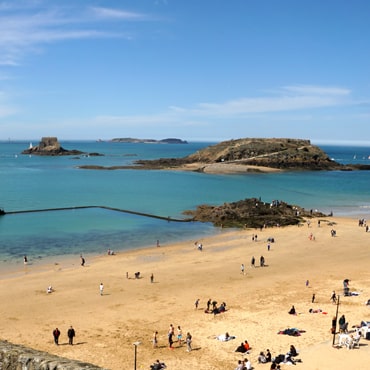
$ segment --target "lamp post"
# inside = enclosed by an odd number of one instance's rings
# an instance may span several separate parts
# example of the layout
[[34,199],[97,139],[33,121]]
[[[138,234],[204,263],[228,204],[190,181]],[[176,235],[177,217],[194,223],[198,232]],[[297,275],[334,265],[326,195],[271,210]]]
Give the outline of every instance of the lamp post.
[[141,342],[138,341],[133,343],[134,347],[134,370],[138,369],[137,368],[137,346],[140,345]]
[[335,342],[336,328],[337,320],[338,316],[339,304],[340,297],[338,294],[337,299],[337,303],[335,319],[335,325],[333,325],[333,340],[332,344],[334,347]]

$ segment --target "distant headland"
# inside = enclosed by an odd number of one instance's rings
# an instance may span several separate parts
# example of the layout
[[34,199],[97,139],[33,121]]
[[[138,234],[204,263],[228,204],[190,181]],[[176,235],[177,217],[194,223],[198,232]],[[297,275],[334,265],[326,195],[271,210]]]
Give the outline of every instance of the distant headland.
[[176,138],[168,138],[160,140],[150,139],[127,138],[126,138],[115,138],[110,141],[112,142],[131,143],[150,143],[169,144],[188,144],[188,142],[187,141]]

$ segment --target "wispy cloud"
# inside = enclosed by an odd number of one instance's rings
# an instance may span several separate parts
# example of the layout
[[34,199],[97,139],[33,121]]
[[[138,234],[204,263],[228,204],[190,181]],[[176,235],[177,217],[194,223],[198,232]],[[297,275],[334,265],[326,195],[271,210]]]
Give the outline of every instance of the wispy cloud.
[[270,96],[246,97],[219,103],[199,103],[196,107],[187,109],[180,107],[171,107],[171,110],[183,114],[206,116],[237,116],[255,113],[264,113],[302,110],[353,104],[349,97],[351,93],[349,89],[332,87],[308,86],[301,85],[299,86],[286,86],[276,91]]
[[285,86],[281,89],[283,90],[294,93],[306,95],[321,95],[326,96],[324,95],[337,96],[347,96],[351,94],[351,90],[345,88],[337,87],[314,86],[310,85],[295,85],[293,86]]
[[[118,9],[100,8],[97,7],[93,8],[57,6],[53,3],[42,1],[31,3],[24,7],[19,7],[19,2],[15,1],[14,3],[0,3],[0,65],[18,65],[26,54],[46,44],[65,40],[76,39],[85,39],[115,37],[131,38],[131,36],[120,31],[112,31],[112,20],[121,22],[128,21],[142,21],[149,18],[147,15]],[[102,27],[102,22],[106,22],[106,27]]]
[[95,16],[101,19],[109,19],[130,20],[142,20],[149,19],[149,17],[145,14],[140,13],[121,10],[108,8],[98,7],[91,7],[90,9]]
[[164,112],[147,116],[110,116],[98,117],[97,121],[104,122],[118,123],[126,125],[136,124],[146,125],[172,123],[173,124],[180,124],[191,122],[199,123],[208,119],[227,118],[231,120],[246,117],[256,117],[259,115],[266,115],[270,113],[285,112],[286,119],[294,113],[295,120],[298,113],[300,118],[310,119],[312,113],[317,109],[335,107],[342,107],[359,104],[360,102],[354,101],[351,97],[351,92],[349,89],[337,87],[296,85],[298,86],[286,86],[268,93],[269,96],[244,97],[219,103],[200,103],[192,107],[187,107],[171,106]]

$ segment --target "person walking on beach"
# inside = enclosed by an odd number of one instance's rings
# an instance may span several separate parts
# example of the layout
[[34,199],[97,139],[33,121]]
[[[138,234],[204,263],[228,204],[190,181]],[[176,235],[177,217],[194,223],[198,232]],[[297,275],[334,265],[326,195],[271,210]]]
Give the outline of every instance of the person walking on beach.
[[265,260],[263,256],[261,256],[260,259],[260,266],[263,267],[265,266]]
[[53,335],[55,344],[58,345],[59,345],[59,340],[60,332],[58,328],[55,328],[53,331]]
[[255,267],[255,257],[253,256],[251,260],[251,267]]
[[335,305],[337,303],[337,299],[335,291],[333,291],[330,299]]
[[173,333],[171,329],[168,333],[168,337],[169,349],[173,349],[172,345],[173,343]]
[[196,299],[195,304],[194,303],[195,306],[196,311],[197,310],[199,305],[200,299]]
[[244,264],[241,264],[240,270],[241,268],[241,272],[244,276],[245,272],[245,269]]
[[69,339],[69,344],[72,345],[73,345],[73,341],[75,336],[75,331],[73,327],[71,325],[67,332],[67,335]]
[[187,352],[191,352],[192,350],[192,337],[190,333],[191,332],[188,332],[186,337],[187,351]]
[[84,266],[85,264],[85,260],[83,256],[81,254],[80,256],[81,262],[81,266]]
[[99,289],[101,297],[103,294],[104,287],[103,283],[100,283]]
[[210,298],[207,302],[207,311],[209,311],[210,310],[211,300]]
[[315,293],[313,293],[312,298],[312,303],[316,302],[315,301]]
[[177,329],[177,337],[179,346],[182,346],[183,341],[182,338],[182,330],[180,326],[178,326]]
[[153,272],[150,277],[151,284],[152,283],[154,282],[154,277]]
[[157,348],[158,340],[158,331],[155,331],[153,335],[152,344],[153,344],[153,348]]
[[24,255],[23,259],[24,261],[25,266],[28,262],[28,259],[26,255]]

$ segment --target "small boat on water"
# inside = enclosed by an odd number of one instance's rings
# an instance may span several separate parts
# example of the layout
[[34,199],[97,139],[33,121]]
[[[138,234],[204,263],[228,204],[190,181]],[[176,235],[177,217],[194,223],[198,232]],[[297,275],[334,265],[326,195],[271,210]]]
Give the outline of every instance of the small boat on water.
[[1,208],[0,209],[0,216],[3,215],[5,215],[5,211]]

